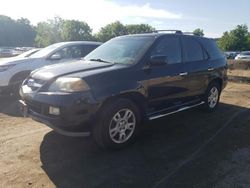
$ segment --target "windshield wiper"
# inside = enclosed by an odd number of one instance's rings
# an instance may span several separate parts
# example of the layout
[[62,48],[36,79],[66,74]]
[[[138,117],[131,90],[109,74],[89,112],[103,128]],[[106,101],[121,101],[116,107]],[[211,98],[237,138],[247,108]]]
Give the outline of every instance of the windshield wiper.
[[111,63],[114,64],[112,62],[106,61],[102,59],[98,58],[96,59],[91,59],[88,61],[94,61],[106,63]]

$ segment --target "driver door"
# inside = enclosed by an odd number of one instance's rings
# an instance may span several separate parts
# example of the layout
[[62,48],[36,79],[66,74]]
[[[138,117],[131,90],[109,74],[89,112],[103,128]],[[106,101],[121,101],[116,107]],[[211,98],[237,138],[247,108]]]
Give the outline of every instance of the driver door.
[[186,95],[188,91],[187,84],[185,78],[185,68],[182,62],[182,49],[180,40],[179,36],[175,35],[163,36],[154,47],[150,53],[150,58],[156,56],[160,56],[165,57],[165,64],[155,65],[150,62],[149,63],[151,67],[148,76],[148,95],[149,101],[148,101],[150,108],[159,109],[162,107],[173,106],[177,103],[181,103],[183,99]]

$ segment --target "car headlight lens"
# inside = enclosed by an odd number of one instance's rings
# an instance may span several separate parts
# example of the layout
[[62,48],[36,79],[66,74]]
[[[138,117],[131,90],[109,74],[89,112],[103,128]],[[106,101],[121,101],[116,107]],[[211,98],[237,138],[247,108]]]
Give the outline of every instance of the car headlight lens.
[[59,91],[68,92],[74,92],[85,91],[89,90],[89,87],[85,81],[80,78],[62,77],[63,78],[59,78],[53,82],[50,86],[48,90],[50,92],[61,92]]
[[0,72],[3,72],[13,67],[14,66],[16,65],[13,64],[11,65],[4,65],[0,66]]

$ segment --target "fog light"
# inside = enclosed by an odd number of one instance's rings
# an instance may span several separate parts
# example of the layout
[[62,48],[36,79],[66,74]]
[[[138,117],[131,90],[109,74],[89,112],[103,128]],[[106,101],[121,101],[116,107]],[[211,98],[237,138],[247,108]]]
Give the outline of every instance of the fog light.
[[50,106],[49,109],[49,114],[54,115],[60,115],[60,109],[55,107]]

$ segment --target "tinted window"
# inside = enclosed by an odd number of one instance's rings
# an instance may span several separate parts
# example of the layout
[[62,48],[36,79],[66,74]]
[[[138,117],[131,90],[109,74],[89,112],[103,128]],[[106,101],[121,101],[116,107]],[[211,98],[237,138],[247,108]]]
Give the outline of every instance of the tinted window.
[[203,60],[203,51],[201,45],[194,39],[190,37],[184,37],[182,38],[183,50],[183,56],[184,62],[190,62],[199,61]]
[[74,46],[69,46],[62,49],[57,52],[56,53],[61,55],[62,59],[72,59],[72,58],[74,59],[81,58],[85,56],[91,51],[93,50],[93,46],[92,48],[87,48],[86,50],[86,46],[82,45],[78,45]]
[[83,50],[82,54],[83,52],[82,57],[83,57],[90,53],[92,51],[99,46],[93,45],[84,45],[83,47],[82,45]]
[[81,52],[81,48],[78,46],[68,46],[70,47],[66,47],[62,49],[57,52],[55,53],[57,54],[61,54],[59,55],[63,58],[61,59],[67,59],[76,58],[80,57]]
[[166,37],[162,39],[161,40],[153,50],[152,49],[151,56],[166,56],[166,62],[169,64],[181,63],[182,62],[181,53],[181,48],[179,38],[175,37]]
[[200,41],[201,43],[208,53],[211,59],[225,58],[224,57],[224,56],[222,52],[221,52],[217,46],[216,41],[211,39],[209,39],[204,38],[200,39]]

